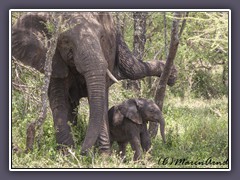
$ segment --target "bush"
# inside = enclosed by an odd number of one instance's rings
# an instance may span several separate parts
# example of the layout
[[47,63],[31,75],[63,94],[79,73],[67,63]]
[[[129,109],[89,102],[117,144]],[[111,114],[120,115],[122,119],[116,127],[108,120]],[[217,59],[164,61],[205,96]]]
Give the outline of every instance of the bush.
[[193,77],[193,84],[192,91],[197,98],[203,97],[207,99],[214,98],[218,98],[224,96],[222,95],[227,95],[227,88],[222,82],[221,75],[220,75],[217,73],[211,73],[211,71],[203,70],[199,70],[197,71],[196,71]]

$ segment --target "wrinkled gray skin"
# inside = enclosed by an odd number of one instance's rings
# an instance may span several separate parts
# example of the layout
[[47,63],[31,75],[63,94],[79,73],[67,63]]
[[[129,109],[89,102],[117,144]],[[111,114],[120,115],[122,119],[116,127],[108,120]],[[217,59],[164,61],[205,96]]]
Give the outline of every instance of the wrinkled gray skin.
[[[130,79],[134,80],[143,78],[147,76],[160,76],[163,70],[164,62],[155,59],[150,62],[143,62],[136,60],[123,40],[121,34],[117,33],[113,19],[109,13],[103,12],[67,12],[62,16],[67,30],[59,35],[56,53],[53,58],[52,71],[48,94],[54,122],[57,143],[60,145],[74,146],[73,140],[68,123],[69,121],[74,123],[76,120],[73,111],[79,104],[79,100],[83,97],[88,97],[90,108],[90,116],[88,129],[82,147],[82,154],[86,153],[95,143],[98,138],[100,152],[110,153],[110,146],[108,124],[108,88],[114,83],[107,75],[107,69],[119,80],[126,79]],[[45,24],[48,20],[49,16],[48,12],[33,12],[22,15],[12,27],[12,56],[21,61],[25,64],[31,66],[41,72],[44,72],[44,66],[47,49],[43,44],[44,38],[50,38],[51,34],[47,30]],[[172,73],[168,81],[168,85],[173,85],[176,80],[177,70],[173,67]]]
[[119,146],[119,152],[121,152],[121,157],[125,157],[126,147],[127,143],[130,142],[132,148],[135,152],[133,160],[138,160],[141,155],[141,146],[144,151],[148,151],[151,146],[151,141],[150,136],[147,129],[147,121],[158,122],[160,123],[161,134],[164,142],[165,142],[165,135],[164,131],[165,125],[165,121],[159,108],[152,100],[149,100],[140,98],[138,99],[130,99],[116,106],[114,106],[108,111],[109,121],[110,133],[110,137],[111,145],[115,140]]

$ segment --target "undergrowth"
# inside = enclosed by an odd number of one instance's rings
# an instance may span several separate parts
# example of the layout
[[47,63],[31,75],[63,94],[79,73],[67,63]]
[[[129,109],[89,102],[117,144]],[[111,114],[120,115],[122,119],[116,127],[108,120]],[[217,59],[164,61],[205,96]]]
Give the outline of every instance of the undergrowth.
[[[56,150],[57,145],[55,140],[54,129],[51,112],[49,109],[48,114],[43,130],[43,136],[39,142],[35,144],[34,151],[27,153],[24,152],[26,139],[26,128],[28,123],[37,117],[36,110],[37,108],[27,101],[22,94],[14,90],[12,96],[12,142],[15,147],[15,151],[12,151],[12,168],[106,168],[228,168],[227,159],[228,161],[228,135],[229,131],[228,126],[228,101],[227,97],[216,99],[207,100],[201,99],[181,99],[167,94],[164,104],[163,112],[166,122],[166,144],[163,144],[162,140],[159,134],[152,141],[152,146],[150,151],[143,154],[142,158],[137,162],[132,162],[133,152],[129,144],[127,147],[126,157],[123,161],[116,152],[118,147],[114,144],[111,156],[101,156],[97,153],[90,153],[89,156],[80,156],[81,145],[85,134],[89,116],[89,109],[87,99],[80,100],[80,107],[77,114],[78,124],[72,128],[73,137],[77,148],[68,150],[68,154],[64,155],[60,152]],[[139,96],[136,92],[122,89],[119,84],[111,87],[110,91],[109,106],[120,103],[126,99]]]

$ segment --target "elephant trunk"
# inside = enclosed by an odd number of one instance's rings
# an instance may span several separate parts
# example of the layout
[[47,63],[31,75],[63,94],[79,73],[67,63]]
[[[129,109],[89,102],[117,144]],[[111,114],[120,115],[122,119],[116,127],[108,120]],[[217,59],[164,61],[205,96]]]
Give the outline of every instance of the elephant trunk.
[[86,72],[85,77],[87,84],[88,93],[90,109],[90,118],[88,127],[84,141],[82,146],[82,150],[81,152],[82,154],[86,154],[90,148],[94,145],[100,133],[102,127],[104,114],[104,108],[105,104],[104,101],[106,97],[105,98],[106,84],[106,71],[102,70],[103,71],[96,70],[94,71]]
[[119,79],[128,79],[135,80],[143,78],[147,76],[160,76],[163,70],[164,66],[164,62],[162,61],[156,60],[148,62],[145,62],[137,60],[132,54],[127,45],[123,40],[121,34],[117,36],[118,45],[117,52],[119,72],[118,76],[120,76]]
[[162,116],[159,121],[160,125],[160,132],[164,143],[166,143],[165,132],[165,120]]
[[[160,77],[164,69],[165,64],[164,61],[157,60],[153,60],[146,62],[145,62],[138,60],[134,57],[124,41],[121,35],[118,35],[117,42],[118,43],[117,52],[118,61],[117,62],[118,68],[115,72],[117,79],[121,80],[122,79],[129,79],[134,80],[141,79],[148,76],[155,76]],[[167,84],[170,86],[173,86],[176,80],[176,76],[172,77],[172,75],[169,79]]]

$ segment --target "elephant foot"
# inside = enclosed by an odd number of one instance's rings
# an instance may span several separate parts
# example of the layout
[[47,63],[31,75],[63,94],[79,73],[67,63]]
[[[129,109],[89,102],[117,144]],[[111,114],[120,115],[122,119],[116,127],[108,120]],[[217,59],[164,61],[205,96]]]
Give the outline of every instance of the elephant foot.
[[69,149],[68,147],[58,146],[57,148],[58,152],[64,156],[68,156],[70,154]]
[[69,152],[72,151],[70,150],[75,148],[74,142],[72,136],[67,133],[59,133],[55,134],[57,135],[57,149],[61,154],[65,156],[69,155]]
[[97,153],[101,156],[105,157],[109,157],[111,155],[111,151],[109,147],[109,149],[101,149],[97,147],[93,147],[95,148],[92,150],[87,149],[89,150],[81,150],[81,153],[79,153],[83,156],[92,156],[92,155]]
[[111,150],[110,146],[111,146],[109,141],[105,138],[101,138],[99,137],[96,142],[94,146],[94,153],[96,153],[96,152],[100,154],[101,155],[106,156],[110,156],[111,154]]
[[85,156],[89,156],[90,155],[89,150],[81,150],[80,155]]
[[134,158],[133,156],[133,161],[137,161],[141,159],[141,152],[139,151],[135,151]]
[[111,151],[110,148],[108,149],[99,149],[99,151],[98,151],[101,156],[107,156],[107,157],[111,155]]
[[72,145],[70,146],[62,145],[58,145],[57,147],[57,151],[64,156],[67,156],[71,154],[69,153],[73,150],[72,149],[76,148]]

